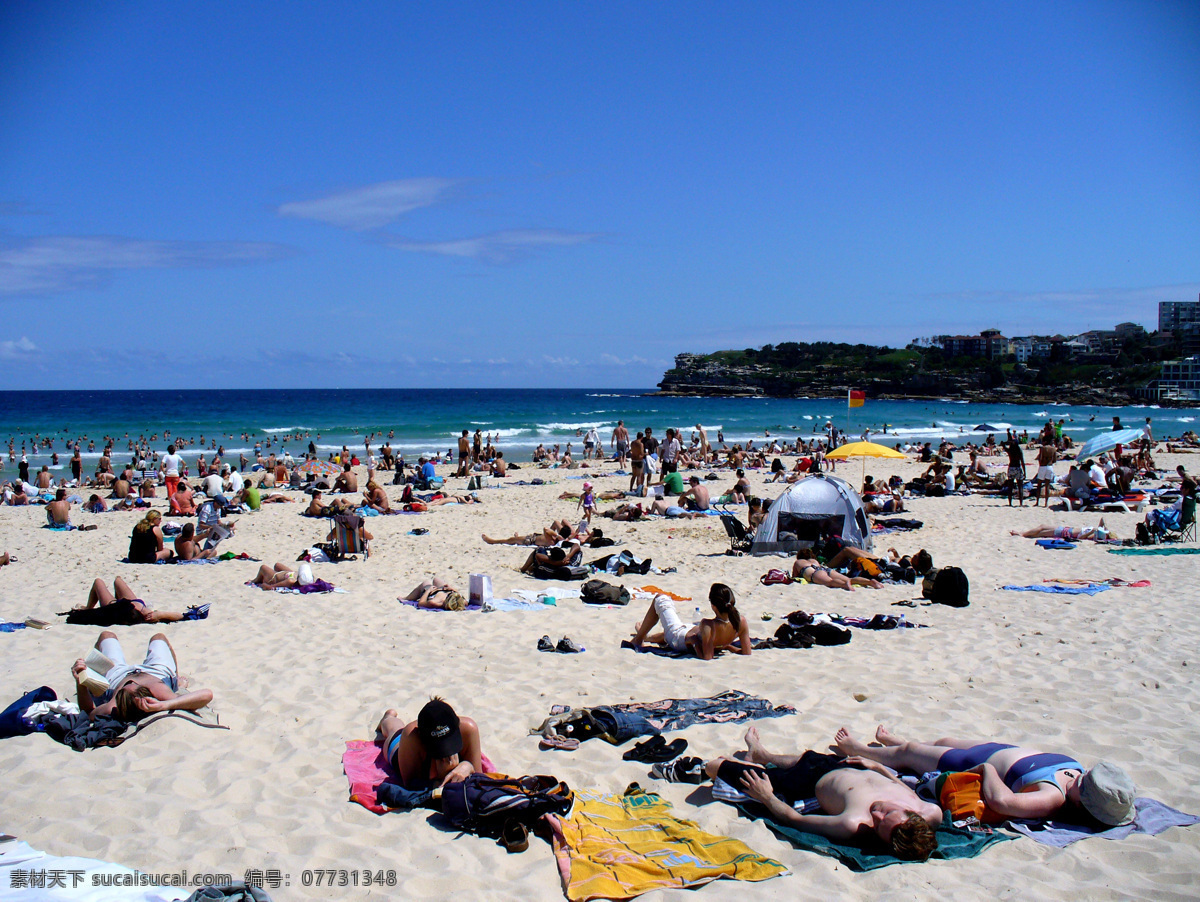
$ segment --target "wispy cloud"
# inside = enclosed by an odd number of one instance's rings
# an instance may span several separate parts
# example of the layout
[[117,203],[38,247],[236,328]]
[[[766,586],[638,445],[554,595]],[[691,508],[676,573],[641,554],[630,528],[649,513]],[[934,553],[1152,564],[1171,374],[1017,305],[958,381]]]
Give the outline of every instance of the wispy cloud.
[[623,358],[607,353],[601,353],[599,359],[601,363],[616,366],[623,366],[638,365],[643,366],[648,365],[651,361],[639,356],[632,356],[627,358]]
[[329,195],[318,199],[287,203],[280,206],[277,212],[283,216],[320,221],[342,228],[359,231],[381,228],[408,212],[437,203],[459,180],[431,177],[383,182]]
[[38,349],[36,345],[24,335],[20,339],[0,341],[0,359],[10,359],[26,357],[33,354],[37,353]]
[[48,236],[26,240],[0,248],[0,294],[42,295],[103,285],[118,271],[152,269],[207,268],[251,264],[283,259],[294,255],[294,249],[278,244],[258,242],[216,242],[148,241],[117,237]]
[[568,356],[554,357],[547,355],[543,355],[542,361],[553,366],[579,366],[579,360]]
[[579,245],[596,241],[600,236],[594,233],[582,233],[551,229],[528,229],[524,230],[505,230],[471,238],[437,242],[424,242],[401,238],[383,238],[381,242],[401,250],[478,260],[493,265],[501,265],[531,256],[550,248]]

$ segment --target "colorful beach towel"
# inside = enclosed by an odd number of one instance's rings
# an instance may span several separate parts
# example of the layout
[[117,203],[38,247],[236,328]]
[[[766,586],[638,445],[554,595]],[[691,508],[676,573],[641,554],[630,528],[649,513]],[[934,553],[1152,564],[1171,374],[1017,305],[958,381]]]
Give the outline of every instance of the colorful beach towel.
[[640,789],[622,796],[602,794],[593,790],[576,791],[576,803],[569,819],[547,815],[552,831],[552,843],[566,897],[573,902],[595,899],[628,899],[656,890],[696,887],[723,878],[756,882],[789,873],[782,864],[759,854],[739,840],[702,831],[695,823],[672,815],[670,802]]
[[[342,757],[343,769],[349,783],[350,801],[356,802],[376,814],[386,814],[389,809],[378,801],[377,792],[379,785],[396,777],[389,769],[382,747],[374,741],[362,740],[352,740],[345,743],[346,749]],[[485,754],[480,756],[484,772],[495,772],[495,767]]]
[[1200,554],[1200,547],[1167,547],[1157,546],[1146,548],[1129,548],[1125,547],[1108,549],[1110,554],[1125,555],[1165,555],[1188,554]]
[[[817,834],[805,832],[778,823],[765,816],[767,809],[756,803],[736,806],[748,817],[755,820],[762,819],[771,830],[800,848],[837,859],[854,871],[863,872],[893,865],[916,863],[899,859],[890,854],[871,852],[856,846],[847,845]],[[942,825],[936,832],[938,847],[930,858],[937,859],[973,858],[994,843],[1017,838],[1000,832],[975,833],[967,829],[948,826],[950,820],[947,814]]]
[[1077,548],[1075,544],[1059,539],[1044,538],[1035,540],[1035,544],[1049,550],[1069,550]]
[[1084,586],[1050,585],[1030,585],[1024,586],[1008,585],[1000,586],[1000,590],[1050,593],[1048,594],[1082,595],[1094,595],[1108,590],[1113,587],[1106,585],[1089,584]]
[[1156,835],[1173,826],[1191,826],[1200,821],[1198,817],[1178,811],[1154,799],[1143,797],[1135,800],[1136,816],[1133,823],[1125,826],[1102,829],[1071,823],[1051,821],[1010,821],[1008,827],[1042,844],[1062,848],[1080,840],[1095,836],[1111,840],[1123,839],[1135,833]]

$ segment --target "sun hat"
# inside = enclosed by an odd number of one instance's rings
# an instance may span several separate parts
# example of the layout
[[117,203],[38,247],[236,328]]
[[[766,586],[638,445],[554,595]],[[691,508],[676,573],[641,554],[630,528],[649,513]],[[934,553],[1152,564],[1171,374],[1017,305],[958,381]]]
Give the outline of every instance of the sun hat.
[[419,711],[417,733],[423,747],[432,758],[439,759],[448,758],[460,752],[463,746],[458,717],[449,704],[439,699],[433,699]]
[[583,483],[583,487],[585,490],[590,489],[593,487],[592,483],[586,481]]
[[1082,776],[1080,783],[1080,800],[1084,809],[1098,821],[1109,826],[1124,826],[1135,820],[1135,788],[1131,779],[1123,769],[1103,760]]

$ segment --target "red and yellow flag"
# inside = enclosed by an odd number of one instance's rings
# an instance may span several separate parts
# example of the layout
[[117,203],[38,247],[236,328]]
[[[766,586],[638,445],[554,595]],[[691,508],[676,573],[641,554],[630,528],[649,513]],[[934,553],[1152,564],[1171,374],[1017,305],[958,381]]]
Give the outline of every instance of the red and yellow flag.
[[848,407],[854,408],[863,406],[865,402],[865,392],[852,390],[848,392]]

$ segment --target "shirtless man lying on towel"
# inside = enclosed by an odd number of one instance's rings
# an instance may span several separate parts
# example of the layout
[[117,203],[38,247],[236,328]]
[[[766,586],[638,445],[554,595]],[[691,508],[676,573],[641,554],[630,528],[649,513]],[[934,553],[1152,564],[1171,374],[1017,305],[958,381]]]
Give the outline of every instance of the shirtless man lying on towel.
[[[842,842],[870,841],[877,837],[898,859],[925,861],[937,846],[934,830],[943,820],[939,805],[924,802],[889,769],[864,756],[823,754],[809,749],[798,756],[770,753],[762,746],[756,727],[749,728],[745,738],[748,751],[736,757],[718,757],[705,762],[698,758],[684,758],[654,767],[654,775],[675,782],[700,783],[707,779],[718,778],[763,804],[776,822]],[[793,803],[815,797],[820,806],[820,814],[802,814],[793,807]]]

